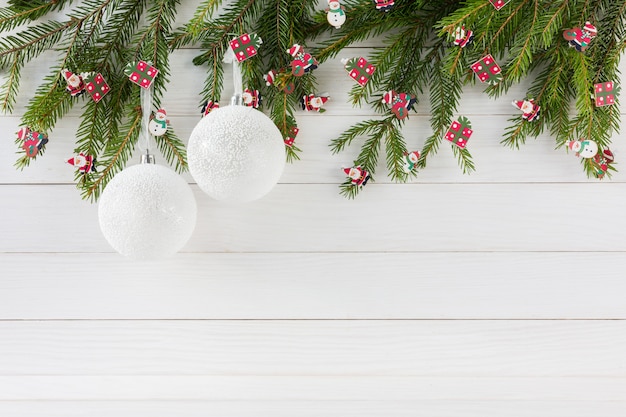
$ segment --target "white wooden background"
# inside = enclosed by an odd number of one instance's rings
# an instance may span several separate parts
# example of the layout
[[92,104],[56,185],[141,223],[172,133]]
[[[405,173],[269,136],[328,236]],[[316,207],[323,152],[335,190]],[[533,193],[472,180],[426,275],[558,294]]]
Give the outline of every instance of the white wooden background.
[[[464,177],[445,143],[416,181],[407,185],[390,183],[381,172],[354,202],[339,196],[337,186],[344,178],[340,169],[358,154],[358,146],[340,155],[329,154],[328,142],[353,123],[374,116],[368,108],[352,109],[347,103],[350,82],[338,58],[369,54],[372,48],[365,44],[318,68],[320,90],[333,93],[325,114],[298,114],[302,161],[288,166],[279,185],[264,199],[247,205],[224,205],[211,200],[192,184],[199,206],[198,226],[183,252],[162,262],[132,263],[113,252],[99,232],[96,206],[81,200],[73,184],[73,168],[63,162],[72,154],[78,112],[63,120],[53,132],[44,157],[22,172],[14,171],[14,136],[25,105],[48,68],[45,60],[28,67],[23,74],[23,90],[15,114],[0,117],[4,139],[0,144],[0,417],[138,416],[143,417],[284,417],[509,416],[626,417],[626,221],[626,168],[608,181],[586,180],[576,156],[554,148],[554,141],[546,135],[515,152],[498,144],[509,117],[518,113],[509,102],[524,95],[524,85],[499,100],[488,99],[480,86],[466,89],[459,114],[469,115],[476,131],[468,144],[479,170]],[[174,54],[172,83],[164,104],[179,135],[186,138],[199,118],[197,103],[204,72],[189,63],[197,51],[187,49]],[[419,149],[429,132],[427,101],[425,97],[404,130],[410,148]],[[623,140],[616,135],[612,148],[621,167]],[[181,9],[181,22],[191,15],[195,1],[186,1]]]

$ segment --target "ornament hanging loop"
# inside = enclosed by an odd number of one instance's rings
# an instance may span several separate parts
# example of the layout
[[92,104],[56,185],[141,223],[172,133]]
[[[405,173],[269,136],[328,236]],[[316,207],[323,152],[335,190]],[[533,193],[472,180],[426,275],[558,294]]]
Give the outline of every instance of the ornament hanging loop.
[[155,163],[154,155],[150,155],[150,140],[152,135],[150,133],[149,127],[153,98],[153,85],[151,85],[147,88],[141,88],[140,99],[142,112],[141,129],[141,134],[144,140],[145,154],[142,154],[141,159],[141,163]]
[[233,78],[234,92],[231,98],[231,105],[243,105],[243,76],[238,62],[232,49],[233,48],[228,48],[223,58],[223,62],[232,64],[233,72]]

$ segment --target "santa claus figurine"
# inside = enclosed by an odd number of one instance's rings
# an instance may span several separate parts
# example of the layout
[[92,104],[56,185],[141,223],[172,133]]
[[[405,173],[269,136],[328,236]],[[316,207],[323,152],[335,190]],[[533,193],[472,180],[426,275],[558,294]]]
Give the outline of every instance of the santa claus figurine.
[[291,48],[287,50],[287,53],[293,57],[293,61],[291,62],[292,72],[293,76],[302,76],[307,73],[317,68],[318,62],[312,55],[304,51],[304,48],[298,44],[294,44]]
[[84,154],[85,153],[80,153],[69,159],[67,162],[77,168],[80,172],[87,173],[96,171],[95,166],[95,159],[93,156]]
[[329,96],[325,94],[318,96],[312,94],[307,95],[303,96],[301,100],[302,109],[308,111],[316,111],[322,113],[326,110],[321,107],[329,100]]
[[254,107],[252,108],[258,109],[262,102],[262,96],[258,90],[245,89],[242,95],[242,100],[244,105],[250,107]]
[[369,173],[360,166],[348,168],[343,168],[343,170],[350,180],[351,184],[357,186],[362,187],[366,184],[370,177]]
[[67,84],[66,90],[69,92],[71,96],[77,96],[83,94],[85,91],[85,86],[83,78],[80,74],[75,74],[70,71],[66,69],[62,69],[61,73]]
[[513,101],[512,104],[517,108],[523,112],[522,118],[528,121],[532,121],[537,120],[540,114],[540,106],[535,103],[533,98],[529,100],[523,100]]

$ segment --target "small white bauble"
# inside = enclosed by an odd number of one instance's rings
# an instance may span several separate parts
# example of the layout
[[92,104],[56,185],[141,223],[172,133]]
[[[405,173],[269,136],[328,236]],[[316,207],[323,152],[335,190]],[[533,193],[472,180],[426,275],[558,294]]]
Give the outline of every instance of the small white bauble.
[[242,202],[256,200],[268,193],[279,180],[285,165],[285,147],[282,135],[271,119],[261,112],[250,107],[234,105],[215,109],[201,119],[192,132],[188,144],[188,161],[190,173],[204,192],[217,200]]
[[181,249],[189,239],[195,227],[197,214],[197,207],[194,195],[186,181],[172,170],[163,166],[147,163],[131,166],[116,175],[107,185],[100,197],[98,211],[100,227],[105,238],[117,252],[134,259],[156,259],[173,254]]

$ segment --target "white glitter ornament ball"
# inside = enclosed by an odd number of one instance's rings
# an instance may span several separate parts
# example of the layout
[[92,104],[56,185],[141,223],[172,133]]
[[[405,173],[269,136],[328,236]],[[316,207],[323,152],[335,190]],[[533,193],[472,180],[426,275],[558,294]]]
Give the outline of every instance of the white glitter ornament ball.
[[250,107],[234,105],[215,109],[201,119],[192,132],[188,144],[188,161],[190,173],[204,192],[217,200],[243,202],[259,199],[270,191],[279,180],[285,165],[285,147],[282,135],[271,119],[261,112]]
[[108,184],[101,195],[98,205],[99,222],[103,235],[112,247],[121,254],[134,259],[156,259],[174,254],[184,246],[190,237],[195,227],[197,214],[197,207],[194,195],[186,181],[172,170],[163,166],[147,163],[131,166],[118,173]]

